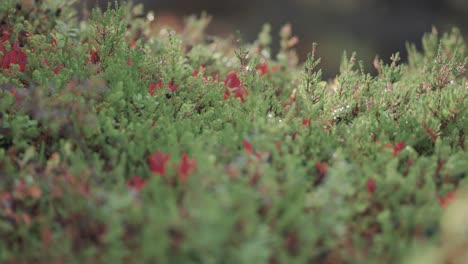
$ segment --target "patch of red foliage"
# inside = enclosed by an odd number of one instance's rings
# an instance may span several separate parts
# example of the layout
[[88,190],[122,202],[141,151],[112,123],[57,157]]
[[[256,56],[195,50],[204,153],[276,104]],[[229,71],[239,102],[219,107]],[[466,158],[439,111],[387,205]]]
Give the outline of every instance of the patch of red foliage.
[[243,143],[244,149],[247,153],[252,154],[253,154],[253,149],[252,145],[248,140],[244,140]]
[[162,81],[160,81],[156,83],[154,82],[152,82],[150,83],[148,89],[149,87],[149,94],[152,96],[156,95],[156,89],[161,89],[163,85]]
[[170,158],[170,155],[158,151],[147,157],[150,171],[155,174],[161,176],[166,173],[166,165]]
[[64,65],[62,64],[57,66],[56,66],[53,71],[56,76],[64,67]]
[[375,192],[376,188],[376,183],[375,179],[371,178],[368,178],[366,182],[366,186],[368,193],[373,194]]
[[88,57],[86,61],[87,63],[91,62],[90,63],[96,64],[100,62],[100,56],[99,56],[97,51],[93,50],[89,51],[88,52]]
[[18,40],[10,44],[9,50],[5,47],[6,43],[9,39],[11,33],[4,31],[0,40],[0,50],[3,55],[0,58],[0,68],[6,70],[10,70],[12,64],[15,64],[19,66],[19,69],[22,73],[26,69],[27,61],[27,57],[20,45]]
[[244,96],[248,96],[249,94],[246,88],[242,83],[238,77],[236,72],[235,72],[228,74],[224,82],[224,83],[227,87],[225,91],[224,98],[224,100],[228,100],[230,98],[231,92],[234,94],[235,98],[239,98],[243,104],[244,102],[245,104],[245,100]]
[[140,192],[147,183],[141,176],[135,175],[133,177],[128,180],[127,179],[126,186],[129,188],[134,190],[138,192]]
[[[156,90],[161,90],[164,85],[163,81],[160,80],[159,82],[151,82],[149,85],[148,90],[149,88],[149,93],[151,96],[155,96],[156,94]],[[171,80],[167,85],[167,88],[172,92],[173,92],[178,89],[178,85],[174,83],[175,82]]]
[[324,176],[327,174],[328,163],[326,162],[316,162],[316,166],[317,172],[319,175]]
[[446,207],[455,200],[456,196],[455,197],[455,193],[451,192],[449,192],[444,196],[439,197],[439,201],[440,205],[444,208]]
[[179,177],[182,182],[186,182],[187,179],[190,173],[194,171],[196,167],[196,160],[188,157],[186,153],[183,153],[181,162],[180,163],[178,167],[178,173]]
[[176,85],[172,79],[167,85],[168,89],[170,89],[172,93],[173,92],[176,90],[177,90],[178,86],[177,83]]
[[268,65],[266,61],[256,67],[256,69],[259,73],[260,77],[261,77],[268,73]]
[[393,156],[395,157],[400,151],[404,149],[406,145],[405,142],[401,141],[399,142],[394,145],[393,152]]

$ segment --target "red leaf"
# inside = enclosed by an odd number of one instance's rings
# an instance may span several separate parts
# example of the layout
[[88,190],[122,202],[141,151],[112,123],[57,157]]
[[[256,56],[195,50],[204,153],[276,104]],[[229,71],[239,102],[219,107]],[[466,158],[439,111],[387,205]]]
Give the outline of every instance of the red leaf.
[[224,82],[229,88],[236,88],[240,86],[241,86],[241,82],[237,75],[238,74],[234,72],[229,74],[228,74]]
[[57,66],[56,66],[53,71],[56,76],[64,67],[64,65],[62,64]]
[[445,197],[441,196],[440,198],[439,196],[439,203],[444,209],[447,205]]
[[185,153],[183,153],[181,162],[180,163],[178,167],[178,171],[179,177],[182,182],[186,182],[187,179],[190,173],[195,170],[196,166],[196,160],[194,159],[189,158]]
[[266,74],[267,74],[268,70],[268,65],[266,61],[256,67],[256,69],[259,73],[260,77],[261,77]]
[[0,42],[0,44],[9,40],[10,36],[10,33],[7,31],[3,31],[2,36]]
[[[156,89],[161,90],[164,85],[165,84],[161,81],[160,81],[156,83],[155,82],[151,82],[149,85],[149,92],[151,96],[154,96],[156,93]],[[167,88],[173,92],[178,89],[178,85],[173,83],[173,81],[171,81],[167,84]]]
[[93,51],[88,51],[88,56],[89,56],[87,60],[86,61],[87,63],[90,62],[94,64],[96,64],[100,62],[100,58],[97,51],[91,50]]
[[247,90],[243,84],[241,82],[237,75],[238,74],[234,72],[229,74],[226,78],[224,82],[227,87],[226,92],[225,90],[224,100],[227,100],[230,96],[230,94],[231,90],[234,94],[235,98],[240,98],[242,103],[245,103],[245,99],[244,96],[248,96],[249,94]]
[[367,178],[366,185],[367,191],[371,194],[373,194],[375,192],[376,188],[376,182],[373,178],[369,178],[368,180]]
[[316,167],[318,174],[322,175],[320,176],[325,176],[327,174],[327,170],[328,164],[327,162],[316,162]]
[[154,153],[148,157],[149,168],[151,172],[160,176],[161,176],[165,173],[166,169],[166,165],[170,158],[170,154],[165,154],[159,151]]
[[240,98],[242,103],[246,103],[245,102],[244,94],[246,96],[250,95],[249,94],[245,87],[244,86],[240,86],[240,87],[235,88],[234,92],[235,98]]
[[167,86],[173,93],[176,89],[177,91],[178,86],[177,84],[173,84],[175,83],[171,80],[167,85]]
[[452,192],[448,192],[446,195],[446,199],[450,202],[453,202],[451,201],[455,200],[455,193]]
[[455,200],[456,196],[455,197],[455,193],[451,192],[447,192],[445,197],[440,197],[439,200],[440,205],[444,208],[446,207]]
[[253,148],[250,142],[246,140],[243,140],[243,143],[244,149],[247,153],[252,154],[253,154]]
[[21,72],[25,70],[27,63],[27,59],[26,54],[25,54],[20,46],[18,41],[17,41],[11,45],[11,47],[10,51],[6,51],[4,47],[2,42],[0,42],[0,50],[3,54],[0,58],[0,68],[2,68],[6,70],[9,70],[11,64],[15,64],[19,65],[19,69]]
[[140,192],[142,189],[147,183],[143,178],[137,175],[134,175],[133,177],[128,180],[127,179],[126,185],[127,187],[135,190],[138,192]]
[[158,90],[162,88],[163,84],[162,81],[160,81],[157,83],[151,82],[149,85],[149,93],[152,97],[153,96],[156,94],[155,90],[158,89]]
[[400,151],[404,149],[406,145],[405,146],[405,142],[401,141],[399,142],[394,145],[393,152],[393,156],[395,157]]

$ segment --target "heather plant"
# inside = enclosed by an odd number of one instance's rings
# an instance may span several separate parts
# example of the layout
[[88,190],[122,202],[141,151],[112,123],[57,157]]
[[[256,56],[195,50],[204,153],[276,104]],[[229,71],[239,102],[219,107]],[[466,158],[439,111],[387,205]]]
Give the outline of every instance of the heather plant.
[[152,13],[145,13],[142,6],[116,3],[103,10],[96,8],[78,19],[70,1],[23,1],[3,0],[0,6],[0,263],[373,263],[465,263],[467,259],[466,193],[468,160],[465,150],[468,121],[467,111],[466,44],[458,28],[441,35],[435,30],[423,36],[421,52],[412,44],[408,44],[408,63],[402,63],[398,52],[387,60],[376,57],[373,64],[378,75],[371,75],[356,53],[344,53],[339,73],[332,81],[323,79],[316,50],[321,47],[314,43],[305,63],[300,64],[294,48],[298,41],[288,24],[280,30],[280,51],[273,55],[271,47],[271,26],[265,25],[254,43],[244,43],[238,35],[225,39],[207,35],[205,29],[211,18],[206,15],[189,17],[182,33],[160,26]]

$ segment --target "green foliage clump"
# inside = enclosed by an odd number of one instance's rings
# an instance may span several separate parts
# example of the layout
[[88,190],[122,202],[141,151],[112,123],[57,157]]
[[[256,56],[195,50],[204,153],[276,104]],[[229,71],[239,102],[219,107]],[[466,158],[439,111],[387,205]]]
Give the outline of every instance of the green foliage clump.
[[94,9],[85,20],[78,20],[71,4],[64,1],[4,1],[0,3],[0,225],[0,263],[36,262],[147,263],[400,263],[406,259],[413,264],[427,259],[407,258],[413,247],[428,247],[433,263],[460,263],[466,256],[466,214],[464,188],[467,184],[468,155],[465,151],[468,126],[466,65],[466,44],[458,29],[440,36],[435,30],[423,37],[423,51],[418,51],[413,44],[408,44],[408,64],[401,64],[399,53],[392,55],[390,65],[377,58],[373,64],[379,75],[368,74],[356,54],[344,54],[339,75],[331,81],[323,80],[315,43],[306,62],[300,66],[294,48],[297,41],[289,25],[282,27],[280,49],[276,57],[271,54],[271,28],[266,24],[254,44],[207,36],[204,31],[211,18],[205,15],[187,18],[185,30],[178,33],[160,26],[138,6],[114,4],[105,11]]

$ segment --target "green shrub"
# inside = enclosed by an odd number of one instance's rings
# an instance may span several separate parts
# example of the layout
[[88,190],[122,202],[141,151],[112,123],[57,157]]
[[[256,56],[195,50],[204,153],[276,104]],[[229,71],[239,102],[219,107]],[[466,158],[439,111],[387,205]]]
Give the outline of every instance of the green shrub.
[[[399,53],[393,54],[390,65],[377,58],[373,63],[379,75],[372,77],[354,52],[350,57],[344,53],[339,75],[328,82],[322,79],[316,43],[304,64],[299,66],[294,48],[297,41],[288,25],[280,31],[281,49],[275,57],[271,52],[270,26],[265,26],[254,44],[211,37],[203,33],[210,17],[189,17],[184,31],[177,34],[146,18],[141,6],[115,4],[106,11],[94,9],[87,20],[77,20],[74,9],[65,1],[23,1],[3,0],[0,4],[0,229],[0,263],[117,263],[401,263],[414,247],[428,246],[432,262],[462,263],[467,242],[465,214],[463,187],[467,185],[468,155],[465,151],[468,122],[467,108],[466,45],[458,29],[441,35],[434,31],[424,36],[422,52],[408,44],[408,64],[401,64]],[[407,261],[428,263],[416,257]],[[438,227],[445,210],[444,223]]]

